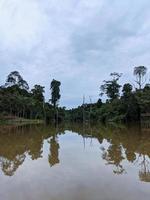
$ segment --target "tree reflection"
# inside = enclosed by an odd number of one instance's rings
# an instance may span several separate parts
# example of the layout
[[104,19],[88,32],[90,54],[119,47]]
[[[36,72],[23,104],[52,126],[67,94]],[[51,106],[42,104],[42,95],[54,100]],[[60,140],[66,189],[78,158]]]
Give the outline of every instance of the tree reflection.
[[135,152],[134,152],[130,150],[126,149],[125,153],[126,155],[127,160],[132,163],[136,160],[136,156]]
[[49,137],[50,137],[49,129],[47,130],[42,127],[30,126],[17,127],[13,127],[9,126],[10,127],[1,127],[0,132],[0,166],[5,175],[9,176],[13,176],[17,169],[22,165],[25,160],[27,156],[34,160],[42,157],[43,149],[43,141]]
[[59,144],[57,140],[57,138],[58,137],[54,136],[50,139],[50,153],[48,157],[49,163],[51,167],[59,163]]
[[84,138],[90,138],[90,140],[94,139],[98,141],[99,146],[101,150],[101,156],[104,161],[108,165],[112,168],[112,172],[117,175],[125,174],[127,170],[125,164],[136,168],[140,181],[150,182],[150,136],[148,132],[143,132],[136,127],[118,127],[94,126],[84,126],[84,127],[80,124],[65,124],[67,125],[58,128],[54,127],[36,126],[12,127],[6,127],[0,128],[0,165],[1,169],[5,175],[9,176],[13,176],[19,167],[25,162],[26,158],[36,160],[43,157],[43,149],[44,141],[49,140],[50,145],[47,152],[48,160],[47,158],[48,163],[51,167],[56,165],[56,164],[60,163],[59,153],[60,149],[59,142],[59,134],[65,134],[65,130],[71,131],[80,135]]
[[[104,160],[105,160],[107,165],[110,165],[114,167],[113,169],[113,173],[118,175],[126,173],[126,170],[124,166],[124,161],[127,162],[127,161],[134,166],[139,170],[139,178],[141,181],[150,182],[150,134],[149,136],[150,131],[148,130],[141,130],[141,129],[140,125],[126,127],[124,126],[97,126],[90,127],[88,130],[88,126],[84,127],[84,128],[79,125],[77,126],[73,124],[74,125],[66,129],[76,132],[80,135],[90,137],[96,138],[99,142],[102,153],[101,155]],[[141,162],[141,158],[143,158],[142,160]]]
[[9,160],[5,158],[0,158],[0,162],[2,170],[3,171],[5,175],[9,176],[13,176],[15,172],[18,168],[24,161],[25,159],[25,155],[23,154],[24,155],[20,155],[16,156],[14,160]]
[[120,174],[124,173],[125,171],[125,170],[122,165],[121,163],[124,158],[122,155],[122,149],[121,145],[120,145],[113,144],[109,146],[108,149],[103,151],[102,158],[106,160],[108,165],[112,165],[116,167],[115,168],[113,171],[114,173],[119,175]]
[[146,182],[150,182],[150,165],[149,158],[147,156],[143,155],[142,156],[143,160],[142,161],[140,164],[141,168],[139,171],[139,176],[140,180]]

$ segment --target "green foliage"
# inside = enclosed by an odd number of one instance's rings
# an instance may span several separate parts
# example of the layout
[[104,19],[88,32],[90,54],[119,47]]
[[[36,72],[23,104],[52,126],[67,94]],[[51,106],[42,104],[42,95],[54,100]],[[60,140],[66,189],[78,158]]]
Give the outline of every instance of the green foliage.
[[50,88],[51,90],[51,99],[50,100],[52,104],[54,107],[55,109],[58,104],[58,102],[61,96],[60,93],[60,87],[61,83],[58,81],[53,79],[53,82],[52,80]]
[[102,104],[103,104],[101,99],[98,99],[97,104],[97,108],[101,108]]
[[119,96],[119,90],[121,86],[121,85],[118,84],[118,81],[121,76],[121,74],[115,73],[116,72],[110,74],[110,75],[112,78],[112,80],[107,80],[109,81],[104,80],[104,84],[103,85],[102,84],[100,88],[102,92],[104,92],[108,97],[109,98],[112,100],[117,99]]
[[132,92],[132,90],[133,88],[131,84],[127,83],[125,84],[124,85],[122,90],[123,94],[123,97],[126,99],[128,99],[130,96]]
[[35,99],[39,101],[40,102],[44,102],[44,97],[43,93],[45,92],[44,89],[44,87],[39,85],[35,85],[33,89],[31,91],[34,98]]
[[8,76],[6,80],[6,86],[12,86],[17,85],[19,88],[27,90],[29,89],[28,83],[25,81],[19,73],[20,72],[14,71],[12,72],[11,72]]
[[[107,81],[105,80],[103,85],[100,88],[103,94],[105,93],[109,99],[106,99],[106,103],[102,103],[101,99],[99,99],[97,103],[89,104],[85,104],[75,109],[71,109],[68,113],[69,118],[73,121],[81,121],[88,122],[86,121],[99,122],[97,121],[104,122],[131,122],[131,121],[135,122],[141,120],[141,114],[144,113],[150,113],[150,84],[146,84],[144,88],[144,89],[137,90],[133,91],[133,89],[132,85],[128,83],[124,84],[123,88],[122,89],[122,95],[120,98],[119,91],[121,87],[122,86],[118,84],[119,79],[122,75],[117,73],[112,73],[111,75],[112,79]],[[144,76],[146,72],[146,69],[142,67],[138,68],[137,68],[135,73],[141,76]]]
[[[44,87],[39,85],[35,85],[33,89],[30,92],[28,84],[17,71],[14,71],[9,74],[7,78],[5,86],[1,86],[0,89],[0,109],[1,117],[17,118],[36,119],[43,119],[49,122],[53,120],[54,113],[54,109],[52,105],[46,102],[45,103],[44,92]],[[58,95],[59,88],[57,86],[60,84],[57,80],[54,85],[52,84],[54,91],[55,96],[56,94],[55,100],[57,96],[57,100],[56,103],[58,100],[58,96],[60,99],[60,94]],[[65,114],[64,113],[64,109],[58,108],[58,116],[59,120],[63,120],[61,119],[64,118]]]
[[143,113],[150,113],[150,84],[146,84],[143,90],[141,91],[137,91],[137,93],[136,97],[140,106],[142,114]]
[[5,86],[0,86],[0,118],[2,119],[5,117],[11,118],[11,117],[31,119],[43,119],[47,122],[58,122],[66,120],[76,122],[126,122],[137,121],[141,120],[142,114],[150,114],[150,84],[146,84],[143,88],[143,81],[147,71],[147,67],[142,66],[134,68],[134,75],[136,75],[139,88],[134,90],[130,83],[125,83],[122,88],[122,92],[120,96],[120,90],[121,86],[118,82],[122,74],[114,73],[110,73],[111,79],[107,81],[105,80],[103,85],[100,87],[102,92],[107,95],[108,99],[104,102],[100,99],[95,103],[91,103],[87,104],[86,103],[73,109],[67,110],[63,107],[58,107],[59,100],[61,96],[60,91],[61,82],[53,79],[50,86],[51,92],[51,105],[49,102],[45,102],[44,93],[44,87],[40,85],[36,85],[29,92],[29,88],[28,84],[17,71],[12,72],[8,75]]

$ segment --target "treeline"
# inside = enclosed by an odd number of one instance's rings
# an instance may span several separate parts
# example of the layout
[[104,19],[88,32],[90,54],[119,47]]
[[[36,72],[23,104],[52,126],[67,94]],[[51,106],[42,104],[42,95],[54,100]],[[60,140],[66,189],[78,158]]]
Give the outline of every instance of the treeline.
[[[96,103],[92,103],[88,104],[84,102],[82,105],[74,109],[66,110],[65,107],[59,107],[59,101],[61,97],[60,90],[61,82],[53,79],[50,85],[50,97],[49,101],[45,102],[44,91],[44,87],[40,85],[36,85],[30,90],[28,84],[19,73],[20,72],[14,71],[7,76],[6,83],[0,87],[0,118],[10,118],[14,117],[30,119],[42,119],[47,122],[60,122],[65,120],[75,122],[110,122],[108,121],[122,122],[139,121],[144,114],[149,115],[150,113],[150,85],[148,82],[146,85],[146,80],[147,68],[143,66],[139,66],[134,68],[134,75],[136,79],[135,82],[136,86],[134,86],[129,83],[125,83],[123,86],[118,83],[122,74],[116,73],[110,73],[110,80],[104,80],[102,85],[100,87],[100,97]],[[102,101],[102,96],[104,95],[107,97],[105,102]]]
[[[30,119],[43,119],[48,122],[57,120],[60,121],[64,119],[64,114],[65,116],[64,110],[66,109],[62,108],[59,108],[58,105],[59,100],[61,96],[60,95],[60,87],[61,83],[60,82],[56,80],[52,80],[51,85],[50,83],[51,97],[49,101],[50,102],[46,102],[44,96],[44,87],[40,85],[35,85],[30,91],[29,89],[29,85],[17,71],[12,71],[8,76],[4,85],[0,87],[0,117],[4,119],[5,118],[12,118],[14,117]],[[59,112],[59,114],[57,117],[57,112]]]
[[143,66],[139,66],[134,68],[134,72],[133,74],[136,78],[135,82],[136,86],[134,86],[129,83],[125,83],[123,86],[118,83],[122,74],[116,73],[110,73],[110,80],[104,80],[102,85],[100,87],[100,96],[105,95],[107,98],[105,103],[103,103],[101,97],[96,103],[92,103],[88,104],[85,103],[77,108],[69,110],[67,115],[69,120],[70,119],[73,121],[84,121],[82,122],[90,121],[95,122],[99,121],[104,122],[131,122],[140,121],[143,115],[150,115],[150,85],[148,82],[146,85],[146,80],[147,68]]

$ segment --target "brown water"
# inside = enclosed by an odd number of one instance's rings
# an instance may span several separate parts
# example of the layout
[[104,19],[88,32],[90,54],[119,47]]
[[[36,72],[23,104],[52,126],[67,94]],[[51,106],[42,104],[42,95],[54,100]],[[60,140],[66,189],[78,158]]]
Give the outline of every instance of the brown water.
[[56,128],[40,126],[8,127],[0,126],[0,200],[150,200],[150,130],[142,130],[136,126],[136,128],[114,127],[110,128],[104,127],[93,127],[78,125],[67,126]]

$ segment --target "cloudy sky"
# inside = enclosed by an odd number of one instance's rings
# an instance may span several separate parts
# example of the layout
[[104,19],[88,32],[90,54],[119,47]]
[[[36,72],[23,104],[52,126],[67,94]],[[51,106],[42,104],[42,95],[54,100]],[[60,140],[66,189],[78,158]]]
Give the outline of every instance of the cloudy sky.
[[150,0],[69,0],[0,0],[0,84],[4,83],[7,75],[14,70],[18,70],[31,87],[35,84],[40,84],[45,86],[46,94],[46,98],[49,99],[49,89],[50,81],[54,78],[62,82],[61,93],[62,93],[61,104],[68,107],[73,107],[82,103],[82,97],[85,96],[88,103],[90,95],[94,101],[98,98],[100,85],[104,79],[108,79],[111,72],[122,72],[123,76],[120,81],[122,82],[127,81],[133,83],[134,79],[132,75],[134,66],[144,65],[149,68],[150,64]]

